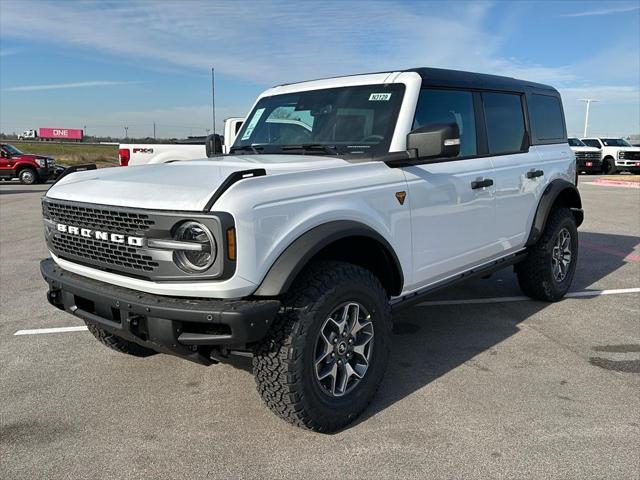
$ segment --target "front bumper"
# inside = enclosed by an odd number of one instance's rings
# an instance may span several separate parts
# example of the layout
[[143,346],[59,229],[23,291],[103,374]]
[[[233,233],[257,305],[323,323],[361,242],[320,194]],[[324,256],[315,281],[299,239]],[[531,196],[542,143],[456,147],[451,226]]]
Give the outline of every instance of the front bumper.
[[576,162],[576,168],[580,171],[595,171],[600,172],[602,168],[602,160],[582,160]]
[[159,352],[175,355],[198,363],[207,364],[213,363],[212,354],[221,349],[245,349],[265,336],[280,308],[279,300],[220,300],[173,297],[149,294],[101,282],[63,270],[50,258],[42,261],[40,265],[42,275],[49,285],[48,299],[51,304],[89,322],[96,323],[112,334]]
[[37,168],[37,170],[38,178],[43,181],[50,179],[54,174],[54,167],[48,167],[43,167]]

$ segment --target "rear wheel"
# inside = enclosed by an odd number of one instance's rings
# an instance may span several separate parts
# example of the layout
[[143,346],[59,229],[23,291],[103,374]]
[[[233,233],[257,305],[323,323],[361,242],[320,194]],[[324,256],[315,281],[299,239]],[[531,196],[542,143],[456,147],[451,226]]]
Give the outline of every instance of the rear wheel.
[[549,217],[542,236],[536,244],[530,248],[527,258],[515,267],[520,287],[525,294],[535,299],[546,301],[558,301],[566,294],[571,285],[575,271],[578,254],[578,236],[575,218],[568,208],[562,207],[553,210]]
[[18,177],[21,183],[27,185],[31,185],[37,183],[38,179],[37,173],[34,169],[30,168],[24,168],[19,172]]
[[352,422],[370,403],[383,377],[389,357],[391,330],[391,313],[386,293],[379,281],[370,271],[357,266],[340,262],[319,262],[309,267],[296,281],[296,285],[283,301],[284,307],[268,335],[254,353],[253,368],[258,390],[264,401],[276,415],[295,425],[321,432],[334,432]]
[[118,352],[138,357],[146,357],[156,354],[157,352],[134,343],[112,334],[111,334],[98,325],[92,322],[85,322],[89,330],[95,337],[99,341],[106,346]]

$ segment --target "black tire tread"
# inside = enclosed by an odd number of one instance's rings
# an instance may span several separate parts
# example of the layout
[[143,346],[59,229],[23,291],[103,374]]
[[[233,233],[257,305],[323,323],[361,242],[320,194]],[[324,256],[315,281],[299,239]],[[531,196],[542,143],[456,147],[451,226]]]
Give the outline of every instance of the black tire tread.
[[[536,244],[530,248],[526,259],[517,265],[516,271],[519,284],[521,289],[525,295],[538,300],[553,302],[560,300],[566,292],[559,292],[549,277],[550,267],[549,252],[557,230],[562,222],[569,217],[575,223],[573,215],[567,207],[555,207],[550,214],[543,234]],[[577,261],[577,253],[576,249],[574,262]],[[573,235],[577,232],[574,227]]]
[[300,321],[300,316],[313,316],[317,311],[313,308],[320,304],[323,297],[329,295],[346,282],[352,283],[361,282],[384,297],[387,311],[382,313],[387,319],[388,332],[379,332],[383,335],[391,335],[391,309],[384,289],[378,279],[366,269],[347,263],[330,261],[312,263],[301,277],[296,280],[296,285],[283,299],[284,306],[266,337],[256,350],[253,360],[253,369],[259,394],[267,405],[277,416],[294,425],[318,432],[332,432],[340,429],[357,417],[370,404],[373,394],[366,404],[346,417],[325,418],[322,424],[314,421],[313,405],[304,398],[302,384],[303,373],[300,358],[303,352],[306,322]]
[[85,322],[89,331],[91,332],[98,341],[109,348],[118,352],[138,357],[147,357],[156,354],[157,352],[134,343],[117,336],[109,333],[98,325],[92,322]]

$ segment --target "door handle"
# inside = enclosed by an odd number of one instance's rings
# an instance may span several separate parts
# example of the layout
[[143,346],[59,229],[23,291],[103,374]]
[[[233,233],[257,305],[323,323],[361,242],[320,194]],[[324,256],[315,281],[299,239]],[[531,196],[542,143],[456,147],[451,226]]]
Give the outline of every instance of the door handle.
[[477,189],[487,187],[488,187],[494,184],[493,179],[488,178],[486,179],[479,180],[473,181],[471,183],[471,188],[473,189]]
[[538,170],[535,169],[528,171],[526,175],[527,178],[531,179],[543,176],[544,174],[545,173],[541,170]]

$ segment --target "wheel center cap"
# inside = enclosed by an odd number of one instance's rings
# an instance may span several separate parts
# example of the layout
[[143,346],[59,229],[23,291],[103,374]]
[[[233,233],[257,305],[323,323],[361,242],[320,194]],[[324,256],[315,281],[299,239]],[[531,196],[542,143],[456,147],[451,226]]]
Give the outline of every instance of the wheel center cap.
[[347,345],[346,342],[340,342],[337,347],[337,352],[342,355],[342,354],[346,353],[347,349]]

